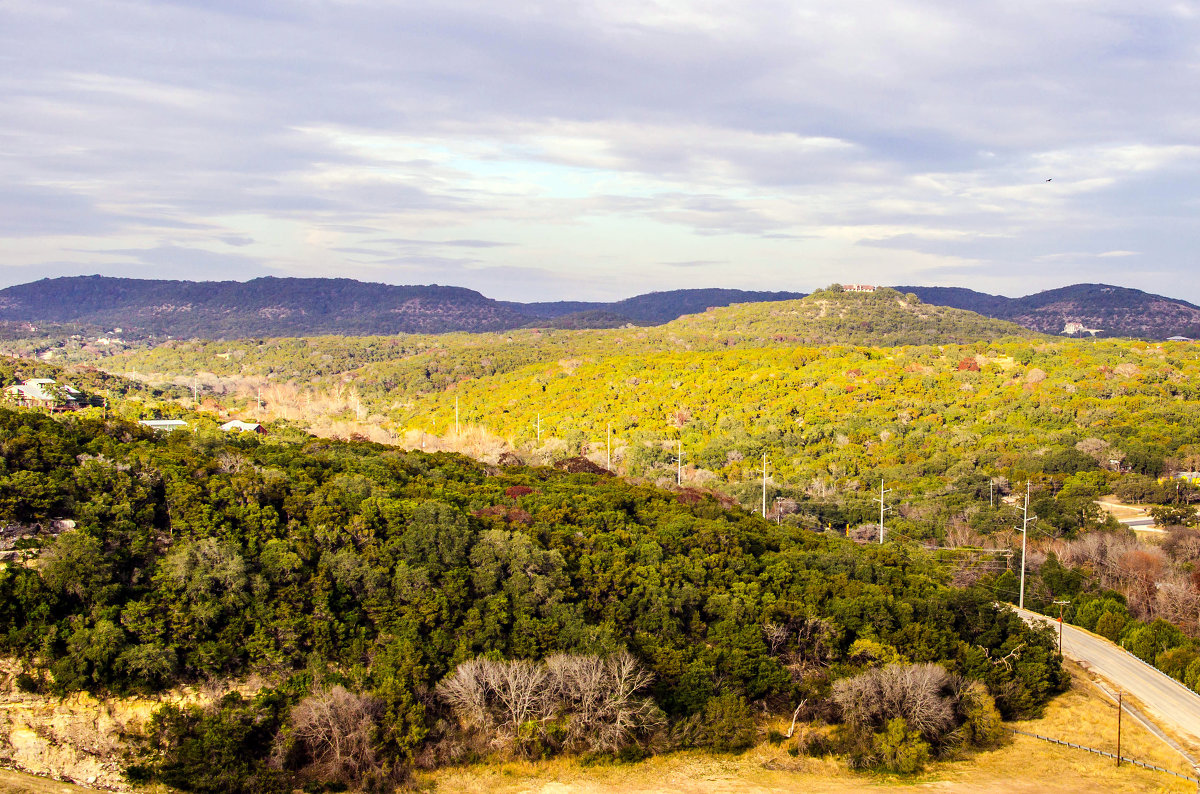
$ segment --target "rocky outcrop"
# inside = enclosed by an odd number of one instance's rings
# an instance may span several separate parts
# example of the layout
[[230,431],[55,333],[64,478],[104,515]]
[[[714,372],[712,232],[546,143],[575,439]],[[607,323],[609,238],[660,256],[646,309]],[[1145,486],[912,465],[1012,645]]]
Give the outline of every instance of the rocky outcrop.
[[128,762],[129,739],[141,733],[152,712],[166,701],[178,704],[210,702],[225,692],[214,685],[212,692],[188,688],[158,697],[98,698],[86,693],[76,693],[64,698],[21,691],[15,682],[23,667],[12,659],[0,662],[0,764],[20,771],[107,791],[131,791],[121,771]]
[[64,699],[19,692],[12,682],[16,671],[5,665],[3,701],[0,705],[0,763],[36,775],[75,783],[102,790],[129,791],[122,774],[123,756],[122,737],[138,731],[157,703],[147,700],[103,701],[85,694],[76,694]]

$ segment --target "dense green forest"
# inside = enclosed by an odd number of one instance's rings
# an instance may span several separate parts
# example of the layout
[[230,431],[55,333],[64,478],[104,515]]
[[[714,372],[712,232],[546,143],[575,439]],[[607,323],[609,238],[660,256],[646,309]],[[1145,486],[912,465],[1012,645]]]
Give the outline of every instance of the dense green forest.
[[[1200,686],[1200,549],[1195,484],[1166,475],[1200,469],[1200,355],[1192,344],[1047,339],[967,313],[935,308],[890,290],[855,295],[827,289],[800,301],[726,307],[650,329],[516,331],[502,334],[181,342],[109,355],[65,345],[59,357],[137,374],[154,388],[94,370],[74,374],[43,363],[5,361],[0,380],[47,374],[113,397],[111,408],[58,419],[6,413],[0,520],[25,531],[15,551],[28,562],[5,572],[7,649],[27,661],[26,686],[49,690],[147,691],[203,679],[266,675],[268,688],[203,709],[165,709],[152,725],[131,775],[199,790],[284,786],[321,780],[388,782],[407,769],[493,755],[640,754],[687,746],[733,749],[755,740],[753,713],[791,714],[839,725],[803,751],[843,753],[854,765],[903,769],[997,740],[996,718],[1034,712],[1064,681],[1048,643],[991,604],[1017,598],[1018,501],[1027,491],[1035,516],[1025,598],[1036,609],[1067,599],[1066,618],[1107,636],[1192,687]],[[1159,546],[1138,541],[1096,503],[1112,492],[1127,502],[1148,503],[1169,534]],[[187,415],[196,432],[159,438],[118,418]],[[217,415],[273,419],[267,439],[222,436]],[[316,714],[336,714],[350,751],[332,754],[317,741]],[[844,537],[878,541],[880,507],[887,515],[886,544],[860,547]],[[467,450],[477,459],[402,449]],[[938,703],[936,719],[915,705]]]
[[[821,291],[801,301],[736,306],[687,317],[656,329],[348,339],[286,339],[225,343],[182,342],[98,360],[113,371],[137,371],[178,387],[199,376],[201,401],[233,411],[261,395],[267,415],[335,435],[378,430],[380,438],[466,450],[493,460],[505,450],[539,463],[582,453],[622,474],[663,482],[677,479],[680,451],[684,484],[718,488],[750,507],[760,501],[762,457],[767,456],[769,502],[792,514],[791,503],[815,503],[802,513],[839,526],[869,520],[872,492],[884,479],[903,508],[894,527],[912,537],[938,538],[981,486],[1003,496],[1018,483],[1035,482],[1039,498],[1056,497],[1044,514],[1061,536],[1105,523],[1088,498],[1129,474],[1157,477],[1173,468],[1197,468],[1200,358],[1194,345],[1101,340],[1050,340],[975,315],[927,306],[890,290],[867,294]],[[980,525],[1010,523],[995,511],[988,517],[967,516]],[[456,421],[483,441],[455,438]],[[357,423],[357,428],[333,429],[334,421]]]
[[[688,745],[732,749],[754,740],[754,712],[763,709],[785,716],[804,701],[809,719],[841,720],[840,747],[865,766],[928,756],[997,739],[993,715],[1032,715],[1066,683],[1050,638],[994,604],[991,590],[950,588],[944,570],[918,549],[896,544],[863,548],[842,538],[765,521],[696,491],[669,492],[600,474],[571,474],[546,468],[490,467],[456,455],[430,455],[361,442],[225,436],[215,431],[155,435],[138,425],[85,413],[60,417],[0,409],[0,524],[24,529],[23,556],[0,572],[0,643],[27,664],[23,686],[54,691],[151,692],[186,681],[263,676],[270,684],[254,696],[231,695],[207,708],[163,707],[149,728],[130,775],[195,791],[286,790],[307,779],[387,783],[413,764],[429,765],[498,752],[537,756],[569,751],[638,754]],[[894,707],[861,709],[862,692],[906,688]],[[337,753],[318,739],[320,719],[333,719],[346,736]],[[917,702],[938,703],[935,720],[914,712]]]

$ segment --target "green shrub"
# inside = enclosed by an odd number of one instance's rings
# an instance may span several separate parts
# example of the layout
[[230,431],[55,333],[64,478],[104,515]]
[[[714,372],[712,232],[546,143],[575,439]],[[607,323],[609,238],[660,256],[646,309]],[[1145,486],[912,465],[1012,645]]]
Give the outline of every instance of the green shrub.
[[959,694],[958,710],[962,721],[961,728],[964,743],[969,746],[982,748],[993,747],[1001,743],[1006,734],[1000,713],[996,708],[994,700],[983,684],[972,680]]
[[1096,623],[1094,629],[1096,633],[1114,642],[1119,640],[1123,629],[1128,621],[1128,618],[1121,614],[1110,612],[1104,612]]
[[708,699],[703,712],[703,722],[700,727],[698,744],[720,751],[741,751],[754,744],[756,736],[754,716],[744,698],[728,693]]
[[908,775],[920,772],[930,759],[930,745],[921,738],[920,732],[909,729],[907,722],[902,718],[896,718],[889,721],[883,731],[874,735],[874,749],[878,758],[877,765],[888,771]]

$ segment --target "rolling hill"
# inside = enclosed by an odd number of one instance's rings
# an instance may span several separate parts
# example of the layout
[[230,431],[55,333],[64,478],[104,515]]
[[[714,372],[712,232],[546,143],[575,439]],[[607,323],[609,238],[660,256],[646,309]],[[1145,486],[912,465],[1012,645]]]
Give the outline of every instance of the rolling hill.
[[1128,288],[1099,284],[1078,284],[1016,298],[987,294],[963,288],[901,286],[894,289],[916,295],[926,302],[973,311],[987,316],[1010,321],[1043,333],[1063,334],[1069,323],[1080,324],[1088,329],[1099,330],[1098,336],[1161,339],[1179,335],[1194,338],[1200,337],[1200,307],[1187,302]]
[[752,292],[737,290],[700,289],[653,293],[611,303],[564,302],[523,304],[497,301],[465,288],[433,285],[398,286],[341,279],[260,278],[247,281],[201,282],[133,279],[90,276],[47,279],[0,290],[0,323],[67,324],[106,331],[120,327],[125,337],[239,338],[265,336],[354,335],[502,331],[528,326],[586,328],[663,324],[684,314],[737,302],[776,300],[798,297],[799,293]]

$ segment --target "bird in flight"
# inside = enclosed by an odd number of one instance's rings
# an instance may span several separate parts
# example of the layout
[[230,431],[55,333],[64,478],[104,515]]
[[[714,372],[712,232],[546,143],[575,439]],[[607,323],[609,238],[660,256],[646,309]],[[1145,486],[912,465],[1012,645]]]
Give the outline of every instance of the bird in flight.
[[1052,181],[1052,178],[1048,178],[1044,181],[1048,182]]

